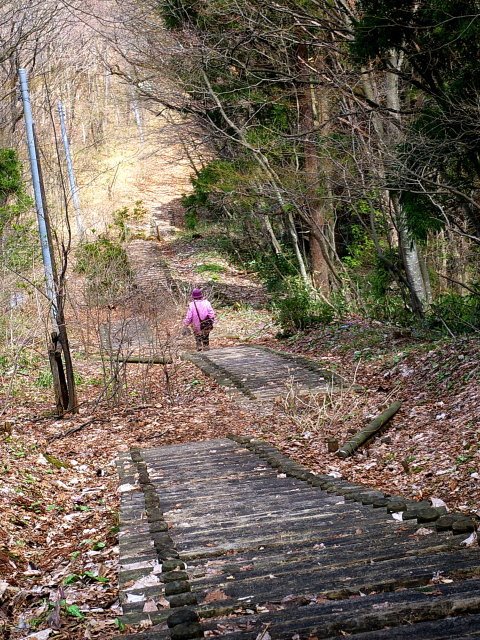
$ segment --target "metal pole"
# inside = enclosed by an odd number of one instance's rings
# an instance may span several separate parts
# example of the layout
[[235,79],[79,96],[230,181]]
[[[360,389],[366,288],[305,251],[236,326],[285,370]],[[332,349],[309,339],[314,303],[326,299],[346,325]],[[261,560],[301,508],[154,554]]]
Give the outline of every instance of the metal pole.
[[53,266],[48,239],[47,225],[45,218],[44,204],[42,198],[40,178],[34,137],[33,120],[28,86],[27,73],[25,69],[19,69],[18,73],[19,77],[23,106],[29,156],[38,224],[42,255],[46,282],[46,291],[47,297],[51,304],[52,320],[54,324],[54,328],[57,329],[56,315],[57,311],[56,295]]
[[65,108],[60,100],[58,103],[58,109],[61,128],[61,132],[65,153],[71,196],[74,209],[77,229],[78,234],[80,239],[83,239],[85,232],[85,228],[82,217],[78,189],[76,182],[71,154],[69,141],[67,133],[65,117]]

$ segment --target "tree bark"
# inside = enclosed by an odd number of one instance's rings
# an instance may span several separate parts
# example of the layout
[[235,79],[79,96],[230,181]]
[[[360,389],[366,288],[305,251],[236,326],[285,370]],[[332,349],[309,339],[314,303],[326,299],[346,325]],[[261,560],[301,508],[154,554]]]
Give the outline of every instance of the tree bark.
[[[430,284],[427,270],[423,273],[420,261],[419,252],[416,242],[409,232],[405,214],[397,197],[390,194],[394,207],[396,221],[399,238],[399,246],[410,290],[412,306],[415,313],[422,315],[430,302],[429,298]],[[401,129],[399,79],[396,72],[402,67],[403,54],[392,52],[390,56],[390,66],[395,70],[386,73],[387,90],[386,95],[386,104],[390,112],[390,118],[386,128],[390,145],[398,142],[401,137]],[[424,278],[428,279],[427,283]]]
[[[300,76],[303,82],[300,97],[300,128],[304,138],[304,175],[310,220],[312,225],[323,237],[327,232],[327,219],[331,216],[326,210],[325,203],[328,199],[320,196],[321,190],[328,195],[330,191],[326,167],[325,157],[322,168],[319,155],[318,142],[319,130],[324,136],[327,132],[327,124],[329,116],[328,97],[324,88],[318,89],[311,84],[311,72],[305,63],[308,59],[309,52],[307,45],[300,45],[298,53],[300,64]],[[324,254],[327,249],[326,243],[320,243],[316,235],[310,232],[310,250],[312,281],[314,286],[327,296],[330,292],[330,283],[328,263]],[[315,66],[322,64],[318,59]]]
[[[406,217],[396,194],[388,190],[385,185],[383,201],[395,226],[396,234],[389,234],[393,246],[397,245],[404,269],[413,312],[421,316],[430,303],[430,285],[428,271],[422,267],[418,248],[407,227]],[[397,72],[392,71],[386,71],[386,95],[384,103],[389,111],[389,115],[384,118],[376,112],[372,113],[373,126],[378,138],[378,163],[376,167],[377,174],[382,182],[386,185],[389,157],[394,151],[394,146],[400,142],[402,137],[401,129],[400,98]],[[371,74],[365,70],[362,77],[364,92],[368,99],[377,104],[382,103],[378,88]],[[392,53],[390,60],[391,67],[396,70],[400,69],[402,64],[402,56]]]

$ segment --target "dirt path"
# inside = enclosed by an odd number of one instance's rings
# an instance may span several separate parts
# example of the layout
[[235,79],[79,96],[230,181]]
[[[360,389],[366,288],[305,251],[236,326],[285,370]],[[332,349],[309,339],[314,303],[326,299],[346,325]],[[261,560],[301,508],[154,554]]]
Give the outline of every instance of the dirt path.
[[[280,474],[245,454],[225,439],[135,451],[120,457],[119,467],[122,480],[122,526],[120,534],[122,605],[126,624],[152,626],[151,632],[158,638],[207,636],[255,639],[268,632],[279,638],[304,637],[332,638],[347,634],[386,638],[445,638],[446,617],[456,612],[460,601],[463,615],[454,621],[466,636],[474,637],[480,603],[476,594],[480,572],[476,550],[466,550],[461,546],[476,527],[474,520],[426,500],[418,502],[340,480],[338,471],[329,476],[313,474],[263,442],[241,437],[236,439],[278,469]],[[289,395],[297,406],[303,390],[316,401],[322,396],[333,403],[336,394],[358,394],[358,388],[304,358],[259,347],[231,345],[227,340],[225,346],[187,357],[221,385],[249,397],[248,410],[266,417],[258,403],[287,407],[282,399]],[[282,448],[289,448],[289,438],[272,428],[268,440],[281,439]],[[441,605],[432,608],[431,597],[418,595],[418,587],[441,597]],[[174,242],[162,239],[168,250],[161,252],[171,261]],[[193,281],[192,252],[185,270]],[[321,547],[318,562],[312,566],[311,557]],[[284,493],[278,486],[278,478],[286,478]],[[362,606],[350,599],[363,595]],[[463,534],[462,540],[445,531]],[[146,274],[150,268],[138,262]],[[169,224],[162,225],[169,237]],[[337,551],[345,545],[348,554]],[[412,622],[418,625],[412,635]]]

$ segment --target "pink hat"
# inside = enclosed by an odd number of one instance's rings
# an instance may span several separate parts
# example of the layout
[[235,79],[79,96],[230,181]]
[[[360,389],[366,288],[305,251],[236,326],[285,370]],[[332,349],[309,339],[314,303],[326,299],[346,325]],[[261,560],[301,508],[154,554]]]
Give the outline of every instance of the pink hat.
[[202,299],[203,298],[203,294],[201,289],[197,288],[194,288],[192,291],[191,295],[193,299],[198,300]]

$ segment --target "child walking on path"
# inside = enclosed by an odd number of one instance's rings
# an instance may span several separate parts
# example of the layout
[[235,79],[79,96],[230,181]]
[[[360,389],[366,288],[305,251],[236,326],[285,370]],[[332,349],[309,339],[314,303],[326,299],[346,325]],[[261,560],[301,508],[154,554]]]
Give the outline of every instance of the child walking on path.
[[209,350],[209,335],[214,326],[215,318],[215,313],[211,304],[208,300],[203,298],[203,294],[201,289],[195,288],[192,292],[192,301],[190,302],[184,322],[185,327],[192,326],[193,331],[195,338],[197,351]]

